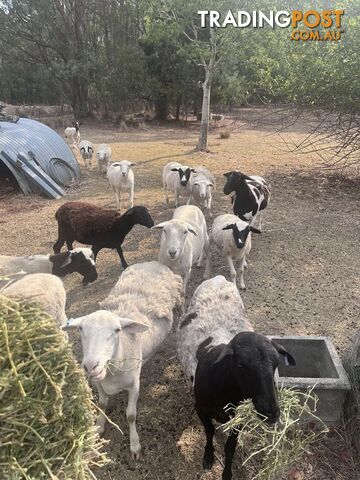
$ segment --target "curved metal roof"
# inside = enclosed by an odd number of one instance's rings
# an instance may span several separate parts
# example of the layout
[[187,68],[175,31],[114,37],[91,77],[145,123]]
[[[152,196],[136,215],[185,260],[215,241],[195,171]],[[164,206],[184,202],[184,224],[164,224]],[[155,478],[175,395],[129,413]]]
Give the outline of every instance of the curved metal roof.
[[[32,158],[32,153],[45,172],[56,182],[65,186],[72,179],[80,176],[80,168],[76,159],[72,151],[63,138],[52,129],[44,124],[34,120],[25,118],[21,118],[16,122],[8,122],[0,121],[0,157],[2,151],[4,152],[15,161],[19,154],[27,158]],[[20,185],[19,177],[15,175]]]

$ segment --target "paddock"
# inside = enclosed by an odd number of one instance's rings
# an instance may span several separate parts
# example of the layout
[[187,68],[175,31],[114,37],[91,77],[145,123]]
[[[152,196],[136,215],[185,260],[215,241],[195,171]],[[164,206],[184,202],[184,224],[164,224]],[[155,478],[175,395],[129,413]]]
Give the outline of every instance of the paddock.
[[[358,318],[360,299],[359,213],[360,190],[351,176],[330,175],[320,168],[310,155],[299,156],[284,151],[284,144],[269,124],[265,127],[252,127],[246,123],[228,139],[220,140],[217,132],[210,135],[210,153],[194,153],[193,148],[196,143],[196,130],[177,127],[151,127],[143,131],[119,132],[94,123],[82,125],[81,136],[95,143],[110,143],[113,161],[126,159],[135,162],[135,193],[134,204],[147,206],[156,223],[170,219],[174,210],[165,206],[161,177],[163,165],[172,160],[192,166],[205,165],[216,177],[216,189],[213,194],[213,215],[231,212],[230,199],[222,193],[224,181],[223,173],[233,169],[264,176],[272,186],[272,199],[263,216],[263,235],[254,235],[249,267],[245,274],[246,290],[242,295],[248,315],[257,331],[271,335],[326,335],[331,337],[343,359],[348,353],[355,333],[359,327]],[[107,450],[114,463],[95,473],[100,480],[214,480],[221,477],[222,446],[216,449],[217,460],[212,471],[204,473],[201,464],[204,440],[204,434],[193,408],[193,400],[187,388],[174,353],[174,333],[143,369],[138,407],[138,429],[144,450],[144,459],[136,464],[130,457],[128,446],[128,430],[124,413],[126,394],[120,394],[111,399],[110,418],[123,429],[124,435],[108,424],[104,437],[110,440]],[[54,215],[61,204],[70,200],[80,200],[115,209],[115,202],[104,174],[100,176],[94,159],[91,169],[86,169],[78,155],[82,175],[60,200],[49,200],[33,195],[25,197],[19,193],[0,197],[0,252],[10,255],[24,255],[34,253],[49,253],[57,236],[57,226]],[[69,317],[84,315],[95,310],[117,280],[121,269],[116,251],[102,250],[97,259],[98,280],[84,289],[79,276],[73,275],[65,279],[67,294],[67,312]],[[301,476],[287,477],[293,479],[357,479],[351,451],[339,433],[332,431],[324,442],[311,452],[297,468]],[[124,256],[129,264],[156,259],[160,234],[137,225],[123,243]],[[203,268],[194,268],[187,290],[187,302],[202,279]],[[229,270],[218,251],[213,257],[213,274],[224,274],[229,280]],[[300,138],[302,131],[301,124],[296,124],[283,134],[288,140]],[[234,478],[241,478],[241,458],[235,453]],[[74,335],[74,349],[79,354],[79,342]]]

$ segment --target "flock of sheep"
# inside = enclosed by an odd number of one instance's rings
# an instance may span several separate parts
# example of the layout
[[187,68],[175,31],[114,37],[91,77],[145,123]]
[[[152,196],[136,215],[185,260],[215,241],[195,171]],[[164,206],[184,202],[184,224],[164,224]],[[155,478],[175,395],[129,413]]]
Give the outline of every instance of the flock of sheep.
[[[125,389],[128,393],[127,417],[130,433],[130,453],[137,460],[141,454],[141,445],[136,426],[137,406],[142,365],[150,358],[172,329],[174,309],[178,308],[182,315],[177,326],[177,353],[185,374],[193,390],[196,411],[207,435],[202,467],[210,469],[214,461],[214,420],[223,423],[230,419],[223,408],[229,404],[235,405],[250,397],[258,413],[274,424],[280,417],[274,379],[280,356],[290,365],[296,364],[294,358],[281,345],[256,332],[245,315],[245,309],[238,289],[234,261],[239,261],[240,290],[245,288],[243,273],[251,246],[251,233],[260,233],[260,215],[270,199],[270,187],[262,177],[250,176],[234,171],[225,174],[224,194],[232,194],[233,213],[216,216],[209,234],[203,209],[211,217],[212,190],[215,186],[214,178],[205,167],[188,167],[172,161],[162,169],[166,203],[169,204],[169,191],[175,195],[175,209],[171,219],[156,225],[147,209],[142,206],[133,206],[134,176],[131,163],[126,161],[111,163],[111,149],[104,144],[96,153],[100,169],[104,166],[119,209],[122,190],[128,190],[130,207],[123,215],[117,210],[100,208],[85,202],[66,202],[57,211],[58,237],[54,245],[54,256],[36,255],[29,257],[0,257],[0,273],[11,274],[21,272],[22,278],[6,287],[3,293],[16,297],[37,294],[39,299],[65,330],[77,329],[81,336],[83,355],[82,364],[89,378],[98,390],[100,407],[105,410],[109,397]],[[65,312],[66,291],[58,277],[76,271],[82,275],[84,284],[97,280],[96,257],[102,248],[117,249],[124,270],[100,308],[91,314],[67,320]],[[158,260],[128,266],[122,249],[123,240],[136,224],[161,231]],[[229,264],[232,283],[219,275],[211,278],[210,243],[215,244],[225,255]],[[201,266],[205,262],[204,280],[195,291],[185,312],[184,307],[185,293],[193,265]],[[225,447],[225,461],[222,479],[232,479],[232,461],[239,433],[234,431],[228,437]],[[88,164],[95,150],[90,142],[80,142],[78,122],[72,130],[66,129],[65,134],[79,143],[80,153]],[[101,414],[96,422],[100,433],[104,431],[105,417]],[[91,247],[73,248],[74,240]],[[186,204],[179,206],[181,196],[186,198]],[[60,252],[65,242],[68,252]]]

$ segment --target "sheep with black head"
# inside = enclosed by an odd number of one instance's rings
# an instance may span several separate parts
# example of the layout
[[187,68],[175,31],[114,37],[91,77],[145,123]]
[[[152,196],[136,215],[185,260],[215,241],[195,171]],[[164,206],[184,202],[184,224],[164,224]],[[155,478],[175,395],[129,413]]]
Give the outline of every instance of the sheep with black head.
[[[231,418],[224,408],[229,404],[236,406],[244,400],[250,398],[260,416],[266,416],[268,423],[274,423],[280,418],[274,376],[280,357],[284,357],[286,364],[295,365],[295,359],[280,345],[261,334],[254,332],[251,324],[245,316],[244,306],[236,286],[220,275],[204,282],[196,289],[186,313],[179,323],[177,335],[177,348],[178,356],[186,376],[193,384],[196,410],[205,430],[206,442],[203,459],[203,467],[210,470],[214,461],[214,450],[213,439],[215,431],[213,420],[224,424]],[[232,479],[232,463],[237,441],[238,432],[232,431],[225,444],[225,462],[222,478],[228,480]]]

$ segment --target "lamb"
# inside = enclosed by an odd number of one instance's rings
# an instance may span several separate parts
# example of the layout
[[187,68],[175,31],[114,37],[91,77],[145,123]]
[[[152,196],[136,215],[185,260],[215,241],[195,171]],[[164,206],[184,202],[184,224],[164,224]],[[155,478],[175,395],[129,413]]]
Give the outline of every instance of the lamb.
[[106,144],[100,144],[97,149],[96,156],[97,161],[98,165],[99,173],[106,173],[111,161],[111,156],[112,152],[110,146]]
[[[246,258],[249,254],[251,249],[251,232],[256,233],[261,233],[261,231],[241,220],[236,215],[228,214],[218,215],[214,221],[210,235],[210,244],[213,243],[224,253],[230,268],[231,280],[236,286],[236,271],[234,267],[234,260],[239,261],[240,289],[245,290],[245,285],[243,276],[244,270],[247,267]],[[210,271],[208,271],[209,277],[210,275]]]
[[[214,449],[213,442],[214,430],[213,419],[223,424],[231,418],[224,408],[229,404],[236,406],[243,400],[250,398],[259,414],[266,417],[268,423],[275,423],[279,417],[279,409],[274,381],[274,374],[279,362],[279,355],[284,356],[286,364],[295,365],[295,359],[280,345],[261,334],[254,332],[251,324],[245,315],[243,302],[235,285],[225,280],[224,276],[217,276],[204,282],[196,289],[186,313],[180,321],[177,336],[177,353],[185,374],[193,385],[196,411],[204,427],[207,440],[203,458],[203,469],[211,469],[214,461]],[[225,464],[222,476],[222,480],[230,480],[232,476],[232,461],[236,446],[238,431],[231,431],[225,445]]]
[[249,222],[252,226],[259,214],[259,229],[261,229],[261,211],[265,209],[269,202],[271,193],[270,187],[262,177],[258,176],[249,176],[237,171],[233,171],[223,174],[227,179],[223,190],[226,195],[235,192],[233,199],[233,208],[234,214],[238,216],[241,220]]
[[67,127],[64,132],[66,140],[67,139],[68,139],[72,140],[74,145],[79,144],[80,142],[80,127],[81,123],[77,121],[71,123],[75,126],[71,127]]
[[161,223],[153,227],[153,229],[162,229],[161,241],[159,255],[159,261],[167,266],[175,273],[180,275],[183,280],[183,293],[185,293],[187,283],[189,279],[193,263],[197,262],[197,266],[201,266],[202,261],[205,253],[208,263],[209,253],[209,241],[206,223],[204,215],[198,207],[191,205],[185,205],[175,209],[172,219]]
[[122,244],[126,236],[136,224],[142,225],[148,228],[152,227],[154,223],[147,209],[142,206],[136,206],[128,210],[122,215],[115,210],[105,209],[88,203],[75,201],[65,203],[56,211],[55,216],[58,223],[58,238],[53,247],[54,253],[59,253],[65,241],[69,250],[72,250],[74,240],[84,244],[91,245],[95,260],[100,250],[104,248],[116,249],[120,258],[122,266],[125,270],[128,266],[124,257],[122,249]]
[[35,255],[19,257],[9,256],[0,256],[0,274],[6,275],[15,274],[20,272],[31,273],[47,273],[55,275],[59,277],[63,277],[71,273],[77,272],[83,276],[83,284],[86,285],[96,280],[98,276],[96,269],[93,253],[90,248],[86,248],[78,247],[69,251],[52,255]]
[[51,274],[45,273],[33,273],[25,276],[11,284],[2,290],[2,294],[11,298],[24,299],[41,304],[45,311],[54,318],[54,319],[60,327],[66,324],[67,318],[65,312],[66,296],[66,292],[61,279]]
[[91,167],[91,164],[94,151],[94,145],[90,142],[86,140],[82,140],[79,145],[79,150],[84,162],[85,166]]
[[199,204],[203,206],[211,216],[212,189],[216,188],[214,179],[209,170],[204,167],[199,166],[195,167],[196,173],[191,176],[191,192],[187,203],[189,204],[194,201]]
[[[142,366],[152,356],[171,330],[174,308],[181,305],[181,278],[173,273],[165,266],[155,261],[132,265],[122,275],[106,299],[100,304],[102,309],[82,317],[69,320],[65,329],[76,328],[80,331],[83,351],[83,367],[98,389],[100,406],[104,411],[108,403],[108,398],[124,389],[128,391],[128,403],[126,413],[130,431],[130,451],[133,458],[139,459],[141,454],[141,444],[136,428],[136,411],[140,385],[140,375]],[[101,414],[97,421],[98,433],[103,433],[105,426],[105,417]]]
[[165,192],[165,196],[166,204],[169,205],[168,190],[173,191],[175,195],[175,208],[177,208],[179,203],[179,197],[184,196],[188,198],[190,196],[192,187],[190,182],[191,174],[197,172],[193,168],[186,166],[180,164],[176,162],[169,162],[163,169],[163,184]]
[[134,174],[131,168],[137,164],[124,160],[119,162],[115,162],[110,165],[107,171],[107,177],[114,194],[118,210],[121,211],[121,194],[124,190],[129,192],[129,208],[133,208],[134,186]]

